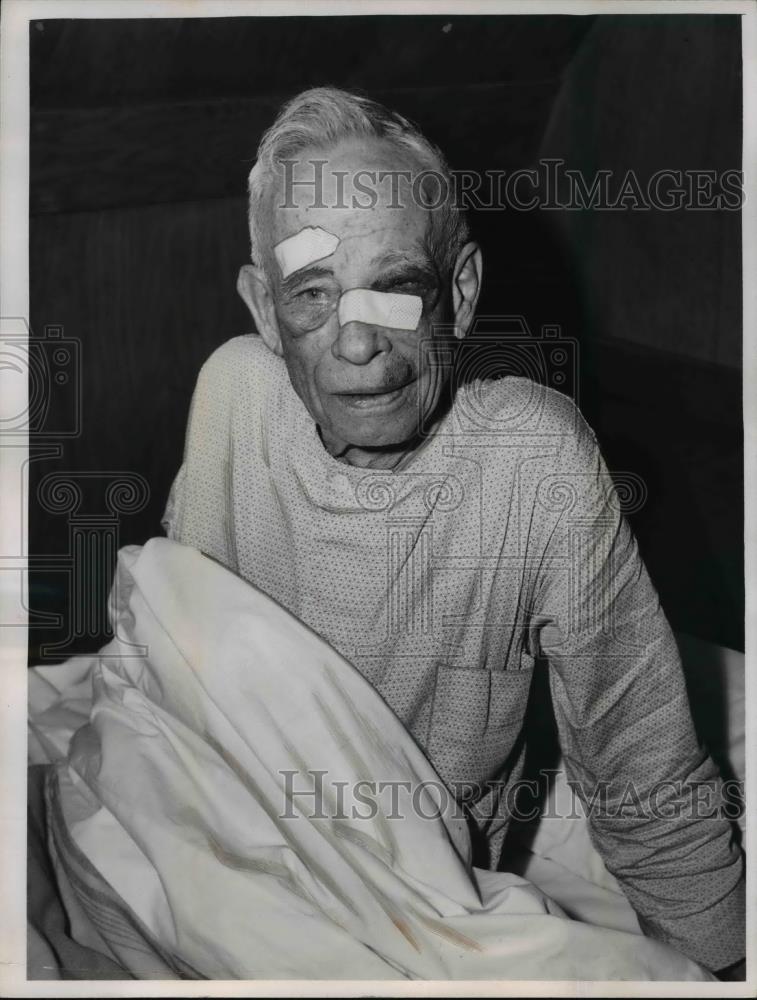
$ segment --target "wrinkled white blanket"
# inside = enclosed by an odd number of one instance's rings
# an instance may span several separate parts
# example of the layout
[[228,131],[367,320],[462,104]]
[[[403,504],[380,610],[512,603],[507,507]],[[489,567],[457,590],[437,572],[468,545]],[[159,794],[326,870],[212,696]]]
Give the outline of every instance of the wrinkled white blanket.
[[650,938],[573,921],[536,887],[516,875],[471,869],[467,830],[427,759],[374,689],[324,641],[266,596],[199,552],[164,539],[153,539],[144,546],[122,549],[110,603],[116,636],[97,656],[30,671],[32,759],[58,760],[48,794],[52,852],[74,932],[139,976],[192,976],[227,979],[539,979],[712,980],[698,965]]

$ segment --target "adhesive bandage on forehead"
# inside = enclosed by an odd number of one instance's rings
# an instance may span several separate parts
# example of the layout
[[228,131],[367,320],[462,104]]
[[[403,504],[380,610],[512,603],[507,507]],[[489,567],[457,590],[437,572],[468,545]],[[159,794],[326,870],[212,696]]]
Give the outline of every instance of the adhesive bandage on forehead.
[[423,301],[420,296],[382,292],[365,289],[354,289],[343,293],[340,298],[338,308],[338,319],[340,327],[352,321],[395,329],[413,331],[417,329],[423,309]]
[[317,261],[332,255],[340,243],[339,237],[319,227],[305,227],[297,233],[279,242],[274,248],[274,254],[282,273],[282,277],[286,278],[291,274]]

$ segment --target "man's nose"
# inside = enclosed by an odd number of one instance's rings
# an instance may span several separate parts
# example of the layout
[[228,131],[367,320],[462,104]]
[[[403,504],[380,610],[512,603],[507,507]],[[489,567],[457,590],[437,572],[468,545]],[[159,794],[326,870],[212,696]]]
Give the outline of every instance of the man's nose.
[[332,346],[332,352],[336,358],[358,365],[365,365],[369,363],[379,354],[391,350],[391,342],[382,327],[357,321],[349,321],[339,327],[337,336]]

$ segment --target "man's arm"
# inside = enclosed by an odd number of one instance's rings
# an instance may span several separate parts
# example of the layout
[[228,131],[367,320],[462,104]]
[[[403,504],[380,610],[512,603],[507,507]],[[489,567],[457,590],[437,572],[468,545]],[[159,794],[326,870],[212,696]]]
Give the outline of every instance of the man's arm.
[[201,368],[193,394],[188,418],[182,465],[173,481],[161,521],[161,525],[170,539],[196,548],[227,566],[234,566],[234,544],[231,521],[229,482],[231,467],[232,436],[231,419],[236,384],[244,357],[239,343],[247,338],[235,338],[215,350]]
[[563,497],[564,505],[546,549],[546,557],[536,585],[533,612],[543,653],[550,661],[550,684],[563,754],[576,791],[590,808],[591,837],[610,871],[620,881],[646,933],[663,940],[715,971],[739,962],[745,954],[743,858],[730,821],[721,813],[722,789],[717,770],[695,735],[677,646],[620,505],[592,431],[581,418],[577,434],[564,439],[559,466],[544,485],[550,497]]

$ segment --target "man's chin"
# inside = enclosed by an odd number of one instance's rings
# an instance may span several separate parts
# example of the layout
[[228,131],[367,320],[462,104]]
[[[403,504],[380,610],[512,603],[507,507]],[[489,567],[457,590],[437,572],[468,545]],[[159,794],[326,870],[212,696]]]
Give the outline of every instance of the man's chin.
[[417,421],[400,424],[393,423],[392,427],[388,428],[385,421],[375,415],[366,414],[362,416],[358,413],[349,423],[345,421],[333,422],[328,432],[321,431],[321,435],[328,449],[333,455],[356,448],[368,451],[396,450],[411,446],[418,434]]

